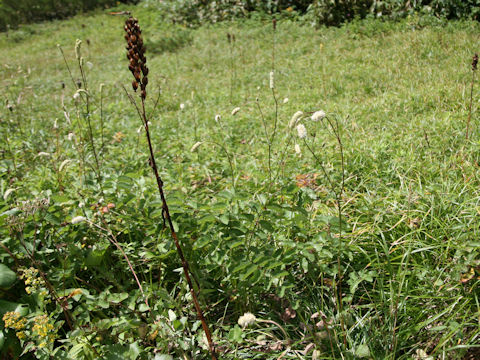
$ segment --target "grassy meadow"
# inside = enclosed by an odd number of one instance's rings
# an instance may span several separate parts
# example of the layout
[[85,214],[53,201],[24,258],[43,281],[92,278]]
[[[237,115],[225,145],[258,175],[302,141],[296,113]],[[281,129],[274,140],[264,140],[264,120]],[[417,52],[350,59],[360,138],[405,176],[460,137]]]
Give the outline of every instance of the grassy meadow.
[[[129,7],[143,31],[149,70],[146,109],[156,159],[173,222],[191,269],[195,287],[220,359],[474,359],[480,358],[480,292],[479,217],[480,207],[478,85],[474,85],[469,139],[465,135],[469,113],[473,54],[478,51],[480,24],[413,16],[395,23],[363,19],[338,28],[314,28],[286,17],[278,19],[275,33],[269,16],[190,28],[164,23],[163,15],[141,5]],[[164,225],[162,206],[151,169],[144,127],[121,86],[132,92],[123,28],[126,17],[100,11],[66,20],[30,25],[0,35],[0,155],[0,349],[1,359],[211,359],[170,232]],[[314,122],[310,115],[322,109],[327,116]],[[238,319],[247,312],[256,316],[248,324]],[[290,120],[297,111],[304,112],[297,125]],[[299,123],[307,129],[306,138],[299,137]],[[83,40],[77,51],[83,60],[76,58],[75,39]],[[274,67],[273,90],[268,76]]]

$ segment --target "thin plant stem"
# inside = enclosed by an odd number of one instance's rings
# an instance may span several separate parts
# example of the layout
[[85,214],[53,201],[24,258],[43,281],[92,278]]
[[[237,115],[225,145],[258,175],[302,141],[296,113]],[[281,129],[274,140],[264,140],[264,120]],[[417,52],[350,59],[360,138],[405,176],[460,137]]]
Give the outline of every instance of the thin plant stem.
[[471,119],[472,111],[473,97],[473,93],[475,78],[475,70],[473,70],[472,73],[472,77],[470,93],[470,94],[469,113],[467,122],[466,131],[466,140],[470,139],[469,138],[469,131]]

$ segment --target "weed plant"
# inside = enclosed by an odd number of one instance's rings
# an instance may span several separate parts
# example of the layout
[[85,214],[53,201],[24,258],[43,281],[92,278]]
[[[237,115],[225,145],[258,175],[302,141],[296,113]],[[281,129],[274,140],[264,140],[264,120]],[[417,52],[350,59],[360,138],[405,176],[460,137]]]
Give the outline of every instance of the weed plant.
[[[128,8],[141,20],[148,57],[149,97],[139,98],[142,128],[121,86],[129,77],[121,31],[124,19],[99,13],[35,26],[35,33],[0,36],[0,45],[5,53],[0,70],[2,88],[0,186],[0,350],[3,358],[133,359],[210,358],[210,350],[183,267],[179,268],[175,232],[189,266],[191,282],[212,331],[212,341],[220,359],[368,359],[476,358],[479,335],[478,170],[479,154],[475,91],[471,97],[471,54],[476,52],[478,22],[444,22],[435,18],[414,16],[398,22],[356,21],[343,27],[315,30],[287,20],[276,20],[275,70],[271,87],[272,20],[249,20],[188,29],[166,40],[149,42],[149,35],[168,26],[142,6]],[[79,68],[71,66],[73,81],[55,44],[61,44],[67,64],[77,63],[74,44],[80,38],[84,63],[91,62],[86,87]],[[235,105],[230,105],[231,57],[225,36],[227,32],[236,34],[235,52],[242,55],[236,66]],[[90,98],[89,111],[73,97],[78,92],[77,77]],[[465,141],[465,125],[472,96],[469,141]],[[160,178],[170,216],[157,192]],[[275,134],[269,164],[267,141]],[[154,157],[159,177],[150,176]],[[92,138],[99,162],[98,178]],[[271,90],[279,101],[276,109]]]

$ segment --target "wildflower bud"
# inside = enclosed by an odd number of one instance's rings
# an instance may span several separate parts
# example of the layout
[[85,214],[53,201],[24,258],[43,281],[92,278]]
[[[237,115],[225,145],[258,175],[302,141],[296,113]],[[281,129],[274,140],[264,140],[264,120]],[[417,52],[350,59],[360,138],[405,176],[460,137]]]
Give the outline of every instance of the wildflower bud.
[[270,74],[270,89],[274,89],[274,71],[271,71]]
[[134,91],[137,91],[138,87],[138,83],[134,80],[132,82],[132,87]]
[[144,99],[146,98],[146,90],[145,89],[141,91],[141,98]]
[[142,81],[142,84],[146,86],[148,83],[148,78],[145,76]]
[[79,60],[81,57],[81,45],[82,41],[78,39],[76,40],[75,49],[75,54],[77,59]]

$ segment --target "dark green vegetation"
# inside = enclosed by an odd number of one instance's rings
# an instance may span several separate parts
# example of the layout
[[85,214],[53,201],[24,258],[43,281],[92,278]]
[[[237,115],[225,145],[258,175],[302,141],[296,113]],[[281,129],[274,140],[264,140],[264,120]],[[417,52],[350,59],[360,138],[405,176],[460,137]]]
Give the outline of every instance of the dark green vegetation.
[[[156,156],[174,223],[198,284],[200,301],[223,359],[334,359],[372,358],[377,359],[459,359],[473,355],[479,340],[479,240],[478,216],[480,199],[478,103],[475,86],[470,141],[465,141],[465,126],[469,111],[470,63],[477,46],[479,27],[476,22],[448,22],[431,17],[411,16],[399,22],[356,21],[342,27],[316,30],[285,19],[277,22],[275,60],[275,94],[278,101],[277,135],[270,141],[275,119],[275,102],[268,82],[272,64],[273,33],[271,20],[249,20],[211,25],[192,30],[163,23],[162,16],[140,6],[132,8],[143,29],[150,71],[147,104]],[[151,173],[143,128],[120,85],[131,87],[123,36],[124,18],[100,14],[36,25],[1,36],[0,82],[2,87],[0,182],[0,346],[3,358],[44,359],[171,359],[208,359],[205,342],[169,231],[163,227],[161,205]],[[345,189],[341,197],[343,223],[339,223],[335,196],[322,169],[322,165],[338,193],[342,178],[339,146],[324,120],[313,122],[307,114],[301,121],[309,133],[304,141],[288,126],[293,113],[324,110],[330,120],[339,122],[345,160]],[[236,322],[246,311],[256,315],[256,322],[243,329]],[[82,39],[80,52],[86,83],[75,55],[75,39]],[[57,45],[61,45],[73,77],[73,83]],[[340,314],[338,290],[340,277],[342,293]],[[76,91],[77,80],[86,91]],[[152,109],[161,88],[157,109]]]
[[33,22],[63,18],[74,15],[80,12],[85,12],[96,8],[112,6],[121,2],[139,2],[135,1],[98,0],[0,0],[0,31],[5,31],[12,28],[17,28],[19,24],[23,24]]

